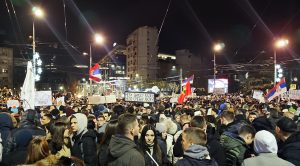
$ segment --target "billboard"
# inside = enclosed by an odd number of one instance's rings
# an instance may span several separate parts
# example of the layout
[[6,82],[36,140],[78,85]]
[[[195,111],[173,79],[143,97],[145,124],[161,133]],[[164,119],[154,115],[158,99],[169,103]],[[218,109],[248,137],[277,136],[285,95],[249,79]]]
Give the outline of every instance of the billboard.
[[215,86],[215,92],[218,93],[222,94],[224,93],[228,93],[228,79],[215,79],[215,81],[214,83],[214,79],[208,79],[208,93],[213,93],[214,91],[214,84]]

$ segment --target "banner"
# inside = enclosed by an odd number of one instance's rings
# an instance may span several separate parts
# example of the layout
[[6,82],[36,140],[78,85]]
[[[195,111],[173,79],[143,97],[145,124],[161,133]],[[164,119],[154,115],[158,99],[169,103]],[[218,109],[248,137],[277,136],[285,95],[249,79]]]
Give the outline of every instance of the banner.
[[224,88],[214,88],[213,91],[214,94],[225,94],[226,93],[226,89]]
[[155,102],[155,97],[154,93],[137,92],[136,92],[125,92],[125,101],[134,102],[138,102],[153,103]]
[[288,94],[290,100],[291,99],[296,100],[300,100],[300,90],[289,90],[287,94]]
[[296,90],[296,84],[290,84],[290,90]]
[[50,91],[36,91],[35,94],[35,106],[48,106],[52,105],[52,92]]
[[116,103],[116,97],[115,95],[111,95],[105,96],[93,95],[95,96],[88,96],[88,102],[89,100],[88,104],[99,104],[112,103]]

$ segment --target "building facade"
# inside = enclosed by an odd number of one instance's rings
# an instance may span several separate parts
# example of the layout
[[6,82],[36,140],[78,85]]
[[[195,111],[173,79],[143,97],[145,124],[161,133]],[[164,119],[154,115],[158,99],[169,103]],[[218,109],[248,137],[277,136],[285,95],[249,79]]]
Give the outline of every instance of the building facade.
[[0,47],[0,65],[1,63],[0,72],[0,87],[4,87],[12,88],[13,86],[13,50],[12,48]]
[[144,26],[137,29],[129,35],[126,41],[127,47],[127,76],[131,78],[132,79],[138,77],[141,79],[148,80],[155,80],[157,77],[157,69],[158,71],[157,60],[158,48],[157,44],[158,36],[158,32],[157,28],[153,27]]
[[121,45],[117,45],[106,55],[97,63],[99,63],[102,70],[102,78],[105,80],[120,80],[127,79],[126,72],[126,47]]

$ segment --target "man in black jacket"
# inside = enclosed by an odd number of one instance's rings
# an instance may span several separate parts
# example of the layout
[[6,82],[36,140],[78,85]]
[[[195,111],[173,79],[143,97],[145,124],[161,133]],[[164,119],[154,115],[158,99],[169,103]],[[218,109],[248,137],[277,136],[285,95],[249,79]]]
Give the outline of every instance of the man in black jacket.
[[81,159],[84,161],[87,166],[96,166],[97,164],[97,155],[96,140],[96,136],[94,132],[90,131],[87,129],[87,125],[88,121],[86,115],[85,115],[81,113],[76,113],[71,117],[70,121],[71,123],[71,127],[74,133],[71,136],[71,145],[72,143],[71,151],[71,155]]
[[276,124],[276,127],[275,131],[277,136],[282,142],[279,146],[278,155],[279,157],[292,163],[297,166],[300,165],[300,160],[299,156],[300,150],[300,131],[297,131],[297,126],[295,122],[291,119],[286,117],[282,117]]
[[139,127],[137,119],[135,115],[126,113],[127,114],[120,115],[118,119],[117,132],[116,136],[112,136],[109,146],[108,151],[109,152],[108,157],[108,166],[131,166],[135,165],[139,166],[143,166],[145,165],[145,161],[143,156],[139,151],[135,143],[134,142],[134,137],[138,135],[139,131]]

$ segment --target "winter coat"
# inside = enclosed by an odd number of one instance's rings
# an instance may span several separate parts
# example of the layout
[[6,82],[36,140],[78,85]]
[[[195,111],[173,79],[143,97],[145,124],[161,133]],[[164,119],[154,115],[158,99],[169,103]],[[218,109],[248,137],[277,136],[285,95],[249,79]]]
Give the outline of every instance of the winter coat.
[[106,166],[108,153],[108,148],[110,140],[106,140],[103,144],[100,145],[98,153],[98,166]]
[[87,130],[81,131],[83,132],[72,137],[72,144],[71,151],[71,155],[76,157],[84,161],[87,166],[96,166],[97,164],[97,153],[96,140],[96,136],[94,132],[86,129]]
[[108,159],[108,166],[135,166],[133,165],[140,166],[145,166],[145,162],[144,157],[139,151],[137,146],[133,141],[126,137],[121,135],[113,135],[110,142],[108,152],[109,150]]
[[299,166],[300,164],[300,156],[299,158],[300,150],[300,131],[298,131],[294,133],[279,147],[278,154],[279,157],[292,163],[297,166]]
[[192,145],[184,152],[183,159],[177,161],[176,166],[218,166],[218,165],[215,160],[210,158],[209,153],[206,147],[199,145],[193,144],[195,145]]
[[248,147],[243,139],[239,137],[234,138],[234,137],[223,134],[222,136],[221,134],[221,138],[220,142],[224,149],[225,153],[225,165],[228,166],[237,166],[241,165],[245,157],[249,150],[249,147]]
[[207,146],[210,156],[217,162],[219,166],[223,166],[225,163],[225,153],[224,149],[221,145],[219,141],[217,140],[218,136],[216,131],[215,128],[211,127],[208,127],[206,133],[207,131]]
[[246,159],[244,161],[242,164],[244,166],[293,166],[295,165],[291,163],[278,157],[277,154],[271,153],[262,153],[258,156]]

